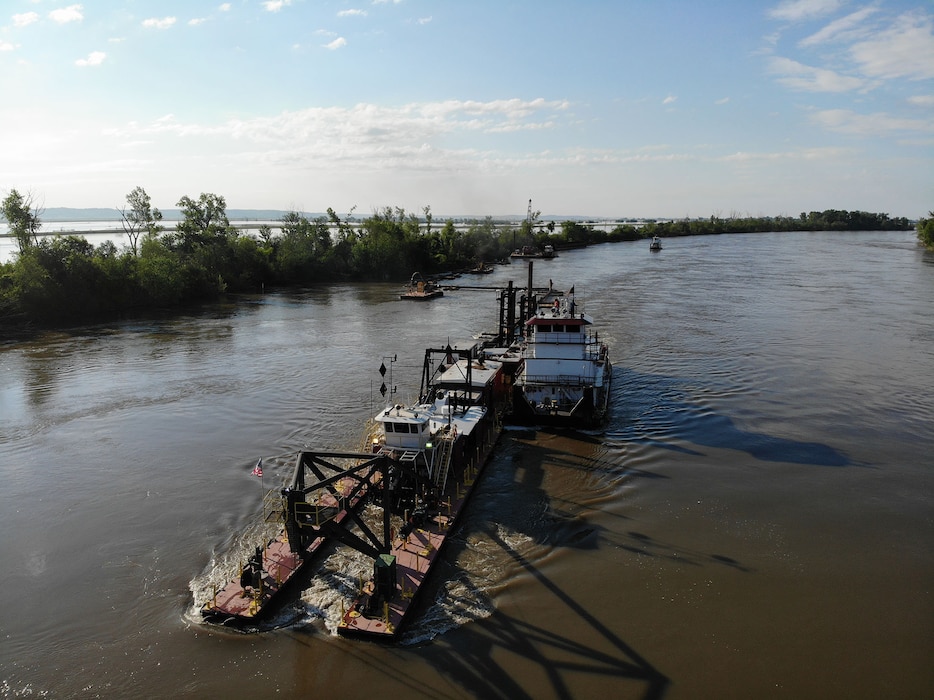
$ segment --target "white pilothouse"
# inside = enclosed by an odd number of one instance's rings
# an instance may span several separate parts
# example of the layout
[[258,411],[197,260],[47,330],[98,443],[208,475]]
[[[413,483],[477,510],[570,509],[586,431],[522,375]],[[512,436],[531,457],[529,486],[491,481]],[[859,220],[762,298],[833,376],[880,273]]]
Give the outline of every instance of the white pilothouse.
[[606,414],[612,373],[607,347],[599,339],[590,316],[578,310],[573,289],[566,294],[551,291],[543,297],[532,316],[525,321],[525,338],[521,345],[523,363],[516,380],[513,413],[527,422],[538,422],[591,428],[600,423]]

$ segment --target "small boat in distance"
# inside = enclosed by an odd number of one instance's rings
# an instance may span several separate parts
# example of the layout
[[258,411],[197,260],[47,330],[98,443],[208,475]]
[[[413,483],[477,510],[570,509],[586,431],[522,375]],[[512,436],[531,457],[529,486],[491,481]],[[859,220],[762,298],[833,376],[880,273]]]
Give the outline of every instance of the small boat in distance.
[[653,252],[657,252],[662,250],[662,245],[661,241],[658,236],[654,236],[650,244],[649,250]]
[[510,254],[510,258],[517,259],[553,259],[556,255],[553,245],[548,244],[539,249],[538,247],[529,245],[524,246],[515,250]]
[[478,262],[476,266],[466,271],[467,274],[490,274],[494,272],[494,268],[488,265],[482,260]]
[[400,299],[417,300],[427,300],[443,296],[443,291],[435,282],[424,280],[419,272],[414,272],[412,277],[404,292],[400,295]]

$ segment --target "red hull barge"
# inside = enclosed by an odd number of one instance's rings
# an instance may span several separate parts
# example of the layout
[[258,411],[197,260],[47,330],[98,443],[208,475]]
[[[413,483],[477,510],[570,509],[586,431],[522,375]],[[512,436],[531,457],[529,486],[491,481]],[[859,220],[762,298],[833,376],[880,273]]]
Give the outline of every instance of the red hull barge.
[[[257,545],[253,554],[240,568],[240,573],[223,588],[214,592],[211,599],[203,604],[201,612],[206,621],[236,626],[259,622],[277,607],[283,592],[329,544],[341,539],[339,532],[348,526],[372,489],[379,484],[378,465],[367,455],[334,455],[355,464],[348,469],[345,465],[313,463],[313,453],[302,452],[297,458],[292,482],[276,499],[271,491],[265,500],[273,501],[271,509],[264,506],[264,520],[285,522],[278,535]],[[306,486],[306,470],[311,464],[318,481]],[[290,511],[300,514],[301,524],[297,525],[284,515]],[[332,471],[330,479],[326,471]]]
[[441,498],[421,512],[417,510],[407,517],[399,533],[391,531],[391,548],[374,562],[374,578],[364,584],[359,596],[343,615],[337,631],[342,636],[389,642],[397,641],[414,615],[423,586],[436,560],[441,557],[445,545],[455,529],[499,436],[500,425],[495,413],[491,411],[482,417],[468,434],[461,432],[452,437],[441,435],[440,440],[449,439],[455,444],[450,445],[455,454]]
[[478,343],[465,348],[426,349],[419,400],[411,406],[389,406],[374,418],[380,430],[370,449],[386,460],[389,468],[380,485],[383,507],[384,540],[378,549],[362,550],[373,558],[373,578],[362,585],[349,609],[343,610],[337,634],[391,642],[397,640],[411,617],[424,583],[465,506],[500,433],[500,416],[507,393],[502,362],[489,359]]

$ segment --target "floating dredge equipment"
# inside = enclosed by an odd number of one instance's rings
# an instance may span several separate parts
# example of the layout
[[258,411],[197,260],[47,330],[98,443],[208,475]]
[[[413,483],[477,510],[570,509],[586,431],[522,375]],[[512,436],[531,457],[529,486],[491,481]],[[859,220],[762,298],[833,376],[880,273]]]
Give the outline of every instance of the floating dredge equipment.
[[[276,537],[249,536],[244,542],[257,541],[254,552],[234,578],[202,605],[202,614],[210,621],[232,624],[257,621],[273,608],[282,593],[319,554],[339,544],[352,548],[373,560],[372,578],[360,584],[350,605],[342,604],[338,635],[394,642],[409,622],[423,585],[462,513],[500,434],[503,420],[517,418],[516,409],[525,406],[537,421],[544,415],[557,421],[573,420],[575,411],[554,410],[556,396],[573,390],[582,392],[575,405],[593,401],[595,385],[605,405],[610,367],[604,347],[594,353],[589,335],[583,332],[590,319],[576,310],[572,289],[567,293],[532,287],[532,265],[529,261],[528,286],[523,290],[512,285],[500,290],[498,329],[480,340],[426,349],[418,400],[410,405],[388,405],[373,418],[379,429],[365,452],[304,451],[298,455],[290,484],[279,492],[263,521],[280,527]],[[366,502],[381,506],[380,518],[370,523],[359,512]],[[529,373],[530,367],[549,370],[547,383]]]
[[[260,621],[279,599],[281,593],[298,575],[305,565],[324,549],[326,542],[366,542],[347,529],[351,523],[357,524],[375,549],[382,545],[356,514],[370,491],[377,488],[388,469],[386,456],[362,453],[320,452],[302,452],[297,457],[291,484],[281,491],[280,498],[273,497],[273,507],[264,509],[264,521],[283,523],[277,536],[270,539],[264,537],[246,563],[241,565],[239,575],[219,590],[215,589],[211,598],[202,605],[201,613],[209,621],[232,625]],[[306,471],[313,475],[313,480],[306,479]]]
[[373,578],[364,584],[348,610],[344,610],[337,630],[340,635],[392,641],[402,632],[424,582],[467,501],[501,431],[500,412],[506,392],[502,380],[502,362],[485,359],[479,347],[459,348],[450,346],[426,350],[419,401],[411,407],[395,406],[387,408],[375,418],[382,426],[382,434],[373,445],[374,450],[391,458],[389,475],[382,482],[384,523],[390,514],[402,517],[398,532],[390,528],[387,547],[374,558]]

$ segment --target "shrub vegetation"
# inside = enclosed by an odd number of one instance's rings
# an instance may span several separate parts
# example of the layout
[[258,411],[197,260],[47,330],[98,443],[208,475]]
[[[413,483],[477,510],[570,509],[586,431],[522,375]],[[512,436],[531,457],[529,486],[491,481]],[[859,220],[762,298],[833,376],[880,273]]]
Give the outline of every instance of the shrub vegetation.
[[[426,206],[419,217],[400,208],[384,208],[363,219],[342,218],[329,208],[325,216],[311,220],[294,210],[284,215],[275,233],[270,226],[261,227],[258,236],[241,232],[227,221],[225,198],[205,192],[196,200],[185,196],[178,203],[184,218],[171,230],[161,225],[162,213],[152,208],[146,191],[137,186],[127,197],[128,207],[121,211],[131,245],[120,251],[111,241],[95,247],[81,236],[39,236],[40,214],[32,205],[32,199],[12,190],[0,209],[20,247],[13,261],[0,265],[0,322],[63,325],[212,300],[230,292],[256,292],[268,286],[296,287],[337,280],[404,281],[416,270],[426,275],[468,269],[480,263],[505,259],[516,247],[552,245],[557,249],[652,237],[799,230],[878,230],[909,229],[909,221],[875,213],[833,211],[802,213],[799,218],[719,218],[620,225],[608,232],[580,222],[543,223],[536,212],[517,225],[495,223],[489,217],[457,225],[451,219],[438,226]],[[919,222],[919,237],[930,244],[934,219]]]

